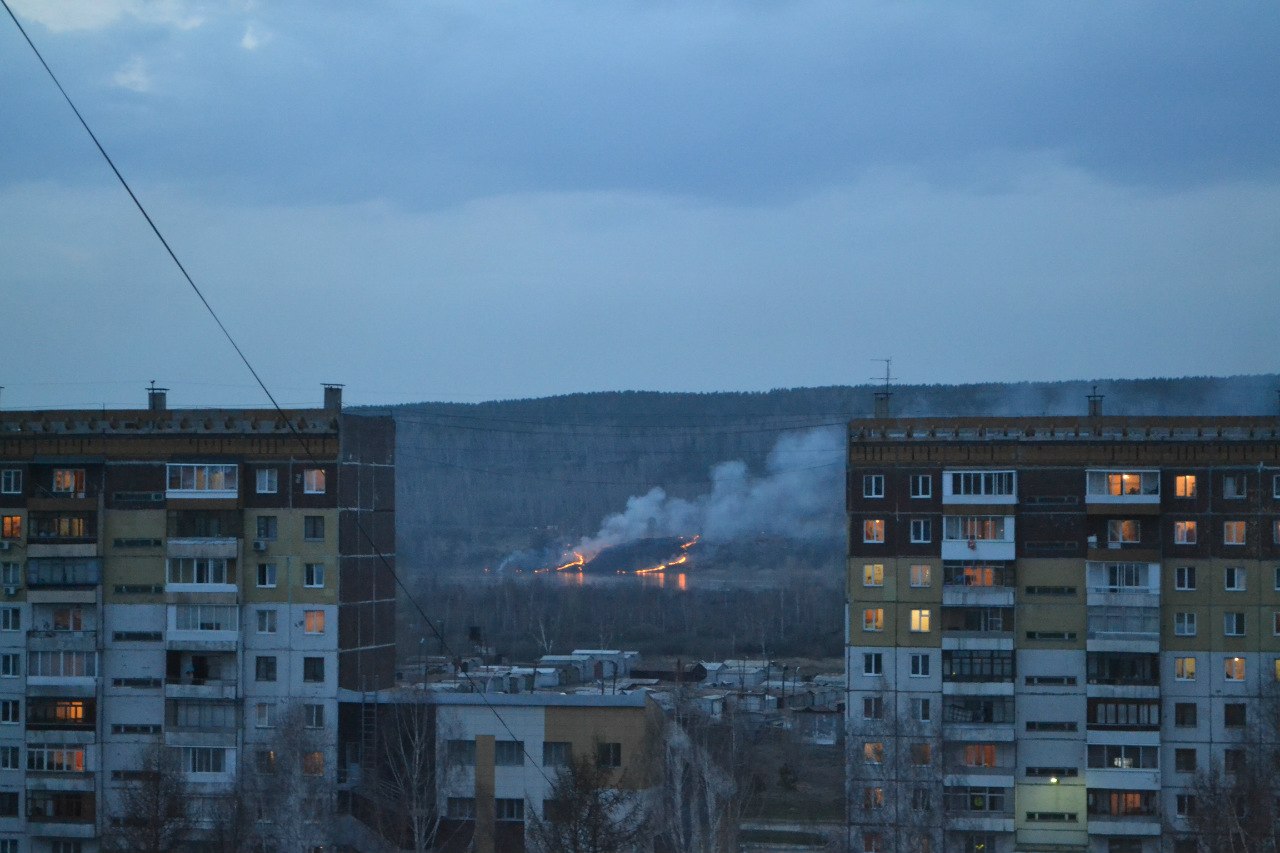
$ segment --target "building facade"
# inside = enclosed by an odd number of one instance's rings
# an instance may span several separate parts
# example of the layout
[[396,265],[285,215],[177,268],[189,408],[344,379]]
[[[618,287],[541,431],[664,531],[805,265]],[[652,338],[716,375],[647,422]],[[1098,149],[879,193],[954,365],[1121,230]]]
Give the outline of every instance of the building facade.
[[1197,782],[1211,768],[1231,774],[1261,722],[1274,718],[1280,659],[1280,422],[1275,418],[1117,418],[1096,414],[1087,418],[879,419],[851,423],[848,444],[847,700],[849,837],[851,851],[877,851],[1154,853],[1188,830]]
[[378,555],[394,560],[394,422],[342,413],[340,388],[326,386],[324,409],[294,410],[169,410],[163,389],[152,389],[147,410],[0,412],[0,852],[92,853],[120,813],[123,787],[135,782],[148,750],[159,744],[173,751],[196,804],[218,797],[247,766],[274,762],[283,728],[305,728],[309,745],[298,771],[323,783],[337,780],[338,688],[369,692],[394,684],[394,579]]

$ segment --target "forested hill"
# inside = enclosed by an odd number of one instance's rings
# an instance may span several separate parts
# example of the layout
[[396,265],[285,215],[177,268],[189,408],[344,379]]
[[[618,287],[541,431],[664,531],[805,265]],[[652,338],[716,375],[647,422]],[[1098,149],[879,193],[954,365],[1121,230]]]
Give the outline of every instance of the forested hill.
[[[628,498],[660,485],[671,495],[691,498],[707,492],[711,467],[726,460],[743,460],[753,474],[763,472],[768,454],[782,435],[811,428],[840,429],[847,420],[871,415],[873,386],[835,386],[750,393],[603,392],[473,404],[423,403],[352,410],[393,415],[397,421],[399,560],[410,573],[472,571],[497,563],[512,550],[550,544],[592,534],[606,515],[623,509]],[[1083,415],[1092,385],[1105,397],[1104,412],[1117,415],[1182,414],[1276,414],[1280,374],[1254,376],[968,385],[894,386],[891,412],[896,416]],[[838,489],[828,499],[839,504]]]

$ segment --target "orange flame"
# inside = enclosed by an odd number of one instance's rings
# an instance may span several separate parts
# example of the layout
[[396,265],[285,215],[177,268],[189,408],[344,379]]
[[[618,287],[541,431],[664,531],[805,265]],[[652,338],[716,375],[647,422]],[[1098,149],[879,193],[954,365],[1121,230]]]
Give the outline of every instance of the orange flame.
[[681,550],[686,550],[690,548],[698,542],[701,538],[700,534],[698,534],[693,536],[693,538],[686,542],[680,545]]
[[[667,568],[685,564],[688,560],[688,553],[682,553],[679,557],[652,567],[636,570],[633,574],[640,575],[645,575],[655,573],[662,572]],[[700,535],[695,535],[692,539],[680,545],[681,551],[686,551],[700,540]]]
[[574,568],[578,568],[581,572],[581,567],[585,565],[585,559],[583,555],[575,551],[574,554],[575,559],[554,568],[554,570],[558,572]]

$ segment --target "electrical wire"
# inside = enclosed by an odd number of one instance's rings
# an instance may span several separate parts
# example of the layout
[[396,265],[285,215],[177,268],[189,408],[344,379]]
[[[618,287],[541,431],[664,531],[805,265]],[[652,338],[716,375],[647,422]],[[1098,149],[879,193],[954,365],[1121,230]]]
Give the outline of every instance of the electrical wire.
[[[0,0],[6,11],[83,127],[179,270],[253,377],[276,411],[282,418],[308,458],[317,464],[322,464],[313,454],[309,445],[285,414],[258,373],[194,281],[106,151],[23,27],[6,0]],[[354,516],[356,528],[423,620],[443,649],[455,656],[444,637],[361,522],[359,511]],[[550,786],[555,786],[552,780],[523,745],[525,741],[517,736],[483,691],[475,693],[511,738],[522,745],[522,752]],[[462,675],[475,692],[476,683],[465,670]]]

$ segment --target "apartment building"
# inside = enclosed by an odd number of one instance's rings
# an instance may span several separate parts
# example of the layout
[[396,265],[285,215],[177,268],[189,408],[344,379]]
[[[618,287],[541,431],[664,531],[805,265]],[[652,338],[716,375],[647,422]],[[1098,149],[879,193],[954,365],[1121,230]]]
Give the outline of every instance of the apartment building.
[[849,839],[851,851],[1152,853],[1173,848],[1194,803],[1198,773],[1215,766],[1230,774],[1248,747],[1249,727],[1274,713],[1280,668],[1280,420],[1268,417],[1105,417],[1096,400],[1085,418],[877,419],[852,422],[848,437],[847,699]]
[[197,805],[224,791],[248,761],[268,759],[284,725],[304,726],[313,745],[300,771],[319,780],[336,780],[338,688],[368,692],[394,684],[394,581],[377,554],[394,559],[394,422],[342,413],[340,386],[326,386],[324,408],[302,410],[170,410],[165,389],[151,389],[146,410],[12,411],[0,412],[0,853],[93,853],[119,813],[121,790],[137,779],[145,752],[157,743],[174,750]]

